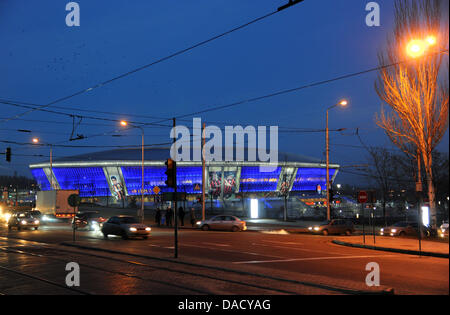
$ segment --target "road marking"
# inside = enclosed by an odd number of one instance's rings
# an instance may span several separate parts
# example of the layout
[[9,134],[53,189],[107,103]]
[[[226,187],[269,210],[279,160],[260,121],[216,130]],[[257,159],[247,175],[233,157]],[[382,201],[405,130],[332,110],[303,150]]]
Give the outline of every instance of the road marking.
[[295,242],[287,242],[273,241],[267,240],[263,240],[261,241],[266,242],[278,244],[294,245],[303,245],[303,243]]
[[349,256],[349,254],[345,254],[337,252],[326,251],[320,250],[307,249],[303,248],[298,248],[282,246],[267,245],[265,244],[252,243],[252,245],[258,246],[262,246],[274,248],[287,249],[300,251],[309,252],[321,253],[334,254],[345,256]]
[[201,246],[197,245],[183,244],[182,246],[194,247],[207,249],[212,250],[228,252],[242,254],[246,254],[256,256],[269,257],[282,259],[286,259],[286,257],[277,256],[262,254],[250,252],[246,252],[233,250],[219,249],[212,249],[209,247]]
[[273,263],[287,262],[302,261],[307,261],[322,260],[326,260],[347,259],[356,259],[386,257],[392,257],[396,255],[371,255],[369,256],[349,256],[341,257],[343,256],[327,257],[318,257],[302,258],[292,259],[276,260],[254,261],[247,261],[233,262],[233,264],[252,264]]
[[216,243],[202,242],[202,244],[209,245],[213,245],[223,247],[229,247],[232,245],[224,244]]

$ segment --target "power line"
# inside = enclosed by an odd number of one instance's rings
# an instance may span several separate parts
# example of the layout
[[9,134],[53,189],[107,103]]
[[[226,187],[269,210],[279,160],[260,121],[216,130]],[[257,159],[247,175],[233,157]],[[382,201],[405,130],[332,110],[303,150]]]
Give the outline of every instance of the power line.
[[[285,9],[303,1],[304,0],[289,0],[289,3],[279,8],[275,11],[271,12],[232,29],[186,48],[147,64],[97,84],[86,89],[84,89],[67,96],[59,98],[45,105],[40,107],[41,109],[49,107],[53,105],[93,90],[125,77],[153,66],[190,51],[196,48],[204,45],[227,35],[251,25],[278,13]],[[13,120],[21,117],[27,114],[36,110],[36,108],[31,108],[30,110],[7,119],[6,121]]]
[[[377,71],[399,65],[405,63],[409,62],[411,60],[403,60],[397,62],[372,68],[365,70],[344,75],[325,80],[315,82],[297,87],[289,89],[282,90],[272,93],[265,95],[247,99],[224,105],[221,105],[198,111],[187,114],[181,115],[174,118],[178,118],[177,119],[200,114],[232,107],[240,105],[251,102],[258,101],[269,98],[298,91],[305,89],[322,85],[345,79],[351,78],[372,72]],[[428,54],[427,56],[448,52],[448,49],[445,50]]]
[[[39,143],[35,144],[26,142],[21,142],[6,140],[0,140],[0,143],[19,145],[29,146],[50,147],[75,148],[141,148],[143,144],[135,145],[71,145],[57,144],[43,143]],[[174,143],[172,142],[163,142],[165,143],[145,144],[144,147],[154,147],[167,145],[171,145]]]
[[[34,110],[37,110],[55,114],[62,115],[73,118],[73,117],[80,118],[96,120],[107,121],[119,123],[122,120],[118,119],[113,119],[101,117],[83,115],[70,113],[61,112],[52,110],[44,109],[44,108],[27,105],[6,101],[0,100],[0,103],[13,106],[19,107],[30,108]],[[130,121],[128,122],[133,124],[140,125],[148,126],[167,127],[171,127],[171,125],[166,125],[158,123],[149,123]],[[11,119],[6,119],[7,122]]]
[[[379,177],[373,175],[361,173],[355,172],[354,171],[340,170],[340,172],[342,172],[347,173],[359,176],[367,177],[369,178],[378,179]],[[388,179],[393,181],[409,183],[415,183],[415,180],[411,180],[396,178],[394,178],[390,177],[386,179]]]
[[[156,116],[144,115],[140,114],[120,113],[108,111],[103,111],[88,109],[82,109],[73,107],[65,106],[52,106],[52,108],[66,110],[77,111],[82,112],[97,113],[105,115],[123,116],[130,117],[136,117],[154,119],[166,119],[168,120],[172,118],[169,118]],[[39,107],[43,107],[46,105],[33,103],[14,100],[4,98],[0,98],[0,102],[8,102],[19,105],[26,105],[30,106],[29,108]],[[1,119],[8,119],[6,118],[0,118]],[[38,110],[40,109],[35,109]]]
[[[236,106],[277,96],[294,92],[304,89],[330,83],[332,82],[349,78],[391,67],[399,65],[410,61],[408,60],[402,60],[402,61],[380,66],[357,72],[340,76],[330,79],[320,81],[300,86],[295,88],[287,89],[265,95],[247,99],[224,105],[216,106],[211,108],[174,117],[179,120],[182,118],[222,109]],[[121,120],[85,116],[81,115],[58,112],[42,109],[48,105],[42,105],[30,106],[23,102],[14,102],[0,99],[0,103],[15,106],[32,108],[34,110],[45,111],[72,117],[75,116],[90,119],[95,119],[118,122]],[[164,118],[152,123],[130,122],[135,124],[154,125],[158,126],[158,124],[173,118]],[[422,57],[448,52],[448,49],[442,51],[431,53]],[[165,127],[172,127],[168,125],[161,125]],[[128,114],[123,114],[121,115],[125,116]]]

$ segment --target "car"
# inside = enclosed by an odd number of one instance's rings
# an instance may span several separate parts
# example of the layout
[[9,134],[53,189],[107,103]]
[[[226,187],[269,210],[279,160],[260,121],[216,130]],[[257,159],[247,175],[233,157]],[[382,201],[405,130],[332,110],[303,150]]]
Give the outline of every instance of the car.
[[355,231],[353,223],[349,220],[341,219],[331,219],[333,220],[328,220],[321,223],[317,225],[308,227],[309,231],[315,234],[329,235],[330,234],[343,234],[350,235]]
[[442,238],[448,238],[449,236],[449,225],[448,221],[445,221],[440,227],[438,233],[439,231],[439,236]]
[[127,239],[131,237],[142,237],[143,239],[147,239],[151,232],[151,228],[145,225],[140,223],[135,217],[129,216],[113,216],[106,221],[101,227],[101,231],[106,239],[109,235],[113,235],[120,236],[124,239]]
[[[393,236],[401,236],[399,237],[408,236],[417,236],[418,232],[419,226],[417,222],[401,221],[396,223],[391,226],[385,227],[380,229],[380,235]],[[423,234],[429,236],[431,235],[431,231],[428,227],[424,226],[422,226],[422,230]]]
[[196,226],[204,231],[213,230],[225,230],[234,232],[243,231],[247,230],[246,222],[234,216],[228,215],[218,215],[203,221],[197,221]]
[[8,229],[10,230],[14,227],[16,227],[19,231],[22,229],[32,229],[36,230],[39,228],[40,222],[40,221],[31,215],[30,212],[18,212],[20,213],[15,213],[9,218],[8,223]]
[[100,214],[96,211],[89,211],[87,212],[83,212],[79,213],[74,217],[72,221],[72,225],[75,229],[79,229],[86,228],[91,231],[97,231],[101,229],[101,227],[106,220],[106,219],[99,215]]
[[42,222],[42,216],[43,216],[41,212],[37,210],[29,210],[31,211],[27,211],[30,215],[37,219],[41,222]]

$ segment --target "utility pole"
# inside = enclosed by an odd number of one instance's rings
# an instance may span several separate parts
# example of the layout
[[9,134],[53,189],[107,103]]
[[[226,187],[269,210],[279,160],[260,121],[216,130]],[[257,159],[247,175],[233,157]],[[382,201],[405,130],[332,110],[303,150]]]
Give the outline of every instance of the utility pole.
[[[175,166],[175,173],[174,178],[175,176],[174,183],[174,211],[173,211],[175,218],[174,239],[175,242],[174,247],[174,252],[175,250],[174,257],[178,259],[178,218],[177,201],[178,197],[177,192],[177,171]],[[174,133],[176,136],[176,130],[175,132],[176,124],[176,118],[173,118],[173,123]],[[176,151],[178,150],[174,150],[174,159],[176,162]],[[173,139],[174,144],[176,141],[176,137],[174,137]]]
[[328,110],[326,112],[326,180],[327,202],[327,220],[331,220],[330,197],[329,199],[329,196],[330,185],[329,180],[329,132],[328,123],[329,119]]
[[202,134],[202,221],[206,220],[205,219],[205,196],[206,178],[206,174],[205,155],[205,133],[206,123],[203,123]]
[[52,159],[52,145],[50,145],[50,182],[51,190],[53,190],[54,189],[53,184],[53,176]]
[[[284,221],[287,221],[287,190],[286,190],[282,188],[284,197]],[[286,174],[284,174],[283,177],[283,184],[286,185]]]
[[417,177],[418,176],[416,184],[417,204],[417,213],[418,217],[417,221],[418,225],[418,231],[419,251],[419,255],[421,255],[421,245],[422,231],[421,224],[422,226],[421,217],[421,209],[423,202],[422,188],[421,175],[421,165],[420,152],[418,148],[417,153],[418,173]]
[[341,100],[340,102],[329,107],[326,111],[326,174],[327,206],[327,220],[331,220],[331,216],[330,201],[329,203],[330,197],[329,192],[331,185],[330,186],[329,171],[329,129],[328,125],[329,119],[329,113],[328,115],[329,110],[337,106],[341,106],[344,107],[348,105],[348,101],[344,100]]

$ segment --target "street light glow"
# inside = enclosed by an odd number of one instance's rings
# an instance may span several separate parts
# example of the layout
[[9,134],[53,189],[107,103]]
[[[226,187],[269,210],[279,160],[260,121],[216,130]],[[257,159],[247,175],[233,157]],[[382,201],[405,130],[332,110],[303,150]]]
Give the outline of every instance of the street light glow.
[[430,45],[435,45],[437,41],[435,36],[431,35],[426,38],[426,42]]
[[32,141],[34,143],[39,143],[39,138],[33,138]]
[[426,47],[426,46],[422,40],[412,40],[408,43],[407,48],[407,52],[410,57],[415,58],[422,56],[424,54]]
[[128,124],[128,122],[123,120],[120,122],[121,127],[122,126],[127,126]]
[[436,37],[433,35],[429,35],[423,40],[418,39],[414,39],[410,41],[409,42],[406,49],[407,49],[407,53],[410,57],[415,58],[422,56],[426,51],[429,47],[434,45],[438,42],[437,41]]
[[348,105],[348,101],[346,100],[341,100],[339,103],[339,105],[343,106],[347,106]]

